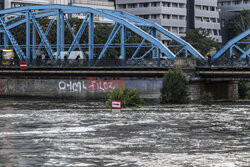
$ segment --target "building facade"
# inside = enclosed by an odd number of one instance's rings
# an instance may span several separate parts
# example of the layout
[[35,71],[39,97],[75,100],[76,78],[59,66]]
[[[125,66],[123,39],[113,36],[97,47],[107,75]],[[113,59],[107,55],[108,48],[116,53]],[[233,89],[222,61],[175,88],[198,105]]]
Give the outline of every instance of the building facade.
[[51,0],[4,0],[4,7],[5,9],[9,8],[13,8],[22,6],[31,5],[39,5],[50,4]]
[[[151,20],[159,24],[168,30],[179,36],[185,36],[186,28],[201,28],[209,32],[211,37],[220,42],[223,40],[219,34],[220,28],[219,17],[219,13],[217,9],[217,0],[156,0],[116,0],[116,9],[120,11],[124,11],[133,14],[142,18]],[[161,36],[156,36],[164,42],[169,40],[167,37]]]
[[[223,42],[225,42],[230,39],[228,39],[226,34],[227,30],[226,29],[226,25],[231,18],[235,15],[239,13],[240,11],[245,10],[250,10],[250,0],[218,0],[218,7],[220,11],[221,25],[222,32]],[[250,21],[250,18],[249,19]]]

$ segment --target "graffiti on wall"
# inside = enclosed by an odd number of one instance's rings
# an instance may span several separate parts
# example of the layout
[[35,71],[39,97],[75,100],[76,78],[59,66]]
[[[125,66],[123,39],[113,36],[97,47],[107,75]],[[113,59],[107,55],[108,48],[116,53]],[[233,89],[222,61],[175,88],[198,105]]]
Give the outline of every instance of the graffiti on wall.
[[102,79],[93,77],[89,77],[85,79],[87,80],[77,81],[60,81],[58,85],[59,86],[59,90],[63,91],[80,92],[84,91],[85,90],[108,90],[117,89],[121,89],[123,84],[124,84],[124,80],[122,79]]
[[58,87],[60,91],[80,92],[82,92],[88,90],[103,90],[101,91],[116,89],[121,89],[124,84],[128,89],[147,90],[157,90],[161,89],[162,85],[162,80],[160,79],[148,79],[128,78],[122,79],[118,78],[118,79],[111,78],[105,79],[93,77],[89,77],[87,78],[82,80],[72,81],[74,80],[59,81],[58,83]]

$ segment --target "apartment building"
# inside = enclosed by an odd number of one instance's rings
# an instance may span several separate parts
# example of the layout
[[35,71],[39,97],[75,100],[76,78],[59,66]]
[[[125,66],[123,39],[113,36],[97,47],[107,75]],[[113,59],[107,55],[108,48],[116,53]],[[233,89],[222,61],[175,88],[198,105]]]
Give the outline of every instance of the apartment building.
[[[201,28],[209,32],[211,37],[221,42],[221,37],[219,34],[220,27],[219,18],[219,13],[217,10],[217,0],[166,0],[116,0],[116,10],[123,11],[133,14],[142,18],[151,20],[159,24],[168,30],[179,36],[185,36],[186,28]],[[169,40],[167,37],[161,36],[156,37],[161,40],[165,43]]]
[[226,25],[231,18],[235,15],[239,13],[240,11],[245,10],[250,10],[250,0],[218,0],[218,7],[220,11],[221,26],[222,32],[223,42],[226,42],[228,39],[227,38],[226,31],[227,33],[226,26]]
[[4,0],[4,7],[5,9],[9,8],[13,8],[22,6],[31,5],[39,5],[50,4],[51,0]]
[[[114,0],[0,0],[0,8],[2,5],[2,9],[7,8],[12,8],[29,5],[39,5],[54,4],[69,5],[87,7],[96,8],[109,9],[114,10],[115,8],[115,4]],[[105,18],[99,16],[95,16],[95,22],[106,23],[108,24],[113,23],[113,22]],[[73,17],[77,17],[82,18],[86,16],[82,15],[79,15],[73,15]]]

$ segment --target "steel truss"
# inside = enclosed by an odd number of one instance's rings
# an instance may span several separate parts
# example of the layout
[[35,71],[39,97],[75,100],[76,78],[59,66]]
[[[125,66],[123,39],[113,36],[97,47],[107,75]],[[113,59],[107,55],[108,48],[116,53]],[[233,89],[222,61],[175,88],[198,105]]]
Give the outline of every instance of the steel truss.
[[[222,48],[212,57],[211,62],[212,63],[216,61],[216,60],[222,56],[228,51],[229,51],[229,60],[231,65],[231,60],[233,55],[236,54],[236,49],[238,52],[239,50],[241,54],[239,58],[239,59],[243,59],[247,57],[246,56],[250,54],[250,49],[248,46],[247,50],[245,50],[238,45],[242,43],[250,44],[250,36],[249,38],[250,33],[250,29],[249,29],[244,32],[243,32],[229,41],[228,41],[226,45]],[[244,39],[247,41],[241,42]]]
[[[0,31],[3,35],[3,38],[4,48],[12,47],[15,51],[20,61],[26,61],[28,65],[32,65],[31,61],[35,61],[40,50],[44,47],[50,59],[54,61],[61,59],[61,52],[68,48],[67,52],[67,56],[77,48],[81,51],[83,50],[80,40],[87,28],[88,28],[88,42],[87,46],[88,50],[88,58],[84,57],[84,59],[88,59],[88,62],[89,66],[95,66],[104,56],[109,47],[120,47],[120,57],[124,64],[130,59],[143,59],[150,54],[152,55],[151,59],[158,60],[162,57],[166,57],[172,60],[182,52],[187,56],[192,55],[202,62],[205,63],[205,58],[195,49],[188,43],[162,27],[156,23],[131,15],[127,13],[109,10],[96,9],[85,7],[58,5],[37,5],[35,6],[27,6],[2,10],[0,12],[0,25],[1,23]],[[98,15],[114,22],[114,27],[106,42],[102,47],[101,53],[94,58],[94,49],[98,47],[94,40],[94,15]],[[22,24],[26,24],[26,51],[24,52],[11,32],[10,30]],[[164,35],[177,42],[181,48],[175,55],[171,50],[170,47],[165,45],[156,38],[156,34]],[[74,14],[84,14],[85,16],[81,25],[76,34],[69,22],[67,16]],[[142,42],[135,46],[131,44],[127,43],[127,31],[132,31],[143,38]],[[47,36],[55,20],[57,23],[57,32],[56,47],[53,47],[47,37]],[[73,38],[73,42],[67,47],[64,42],[65,34],[65,25],[68,27]],[[38,20],[40,18],[50,18],[51,20],[45,32],[44,31]],[[145,46],[146,41],[151,44],[146,46],[149,48],[143,55],[138,55],[141,48]],[[133,55],[126,55],[126,49],[129,47],[137,47]],[[112,43],[119,33],[120,35],[120,43],[117,45]],[[38,46],[36,34],[38,33],[41,42]],[[9,46],[9,41],[11,42],[11,46]],[[14,20],[18,18],[18,22]],[[32,44],[31,41],[31,35],[32,37]]]

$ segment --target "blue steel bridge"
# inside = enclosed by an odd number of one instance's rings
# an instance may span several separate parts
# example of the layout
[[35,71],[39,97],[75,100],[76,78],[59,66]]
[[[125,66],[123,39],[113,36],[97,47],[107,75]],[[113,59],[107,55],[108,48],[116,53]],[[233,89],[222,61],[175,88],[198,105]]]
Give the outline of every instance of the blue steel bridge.
[[[106,59],[105,55],[110,48],[120,48],[119,60],[109,60],[108,64],[112,64],[112,61],[117,61],[119,66],[124,66],[127,64],[130,66],[136,66],[136,62],[148,61],[151,60],[157,66],[166,66],[160,61],[164,58],[173,61],[180,55],[185,55],[185,57],[193,57],[198,60],[201,64],[206,65],[207,61],[206,56],[201,54],[187,42],[155,23],[132,15],[127,13],[102,9],[96,9],[84,7],[57,5],[39,5],[35,6],[27,6],[2,10],[0,12],[0,33],[2,34],[1,43],[1,49],[13,49],[19,61],[25,61],[29,66],[33,65],[41,51],[45,50],[51,66],[62,66],[62,64],[54,63],[59,60],[63,60],[62,56],[69,57],[72,52],[76,50],[85,53],[82,65],[90,67],[102,66],[102,61]],[[237,61],[245,60],[250,51],[249,47],[245,50],[240,47],[242,43],[249,44],[249,39],[250,29],[244,32],[230,41],[218,52],[212,56],[211,63],[216,64],[217,60],[229,51],[229,61],[236,51],[239,55]],[[111,20],[114,24],[113,29],[105,43],[101,44],[94,40],[95,30],[95,23],[94,16],[96,15]],[[25,45],[23,45],[24,41],[19,41],[15,38],[16,34],[11,33],[13,29],[23,24],[26,24],[26,38]],[[75,14],[80,14],[84,16],[80,28],[77,29],[70,24],[68,18]],[[178,45],[174,46],[167,46],[157,39],[155,35],[163,35],[174,41]],[[56,43],[52,43],[48,39],[48,35],[54,22],[56,22]],[[141,43],[129,43],[128,39],[133,38],[132,33],[136,34],[142,38]],[[73,40],[69,43],[65,44],[65,29],[69,29]],[[42,26],[38,21],[44,18],[49,18],[50,22],[47,27]],[[83,44],[79,43],[81,38],[88,38],[88,44]],[[133,46],[134,52],[128,55],[126,51]],[[97,48],[101,49],[98,55],[94,54]],[[113,43],[119,35],[119,43]],[[139,52],[143,48],[144,52]]]

